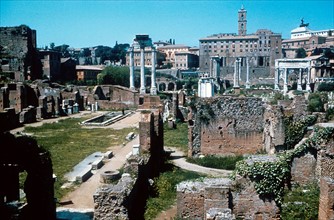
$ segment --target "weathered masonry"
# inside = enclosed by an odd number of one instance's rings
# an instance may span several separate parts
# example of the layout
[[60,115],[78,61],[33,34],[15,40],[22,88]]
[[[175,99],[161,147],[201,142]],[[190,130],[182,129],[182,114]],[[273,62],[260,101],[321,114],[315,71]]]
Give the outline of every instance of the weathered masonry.
[[219,97],[205,99],[201,99],[192,107],[189,119],[189,148],[188,155],[192,156],[200,153],[206,155],[220,154],[229,155],[241,155],[247,153],[255,153],[263,148],[263,140],[264,118],[265,106],[260,98],[243,98],[227,96]]

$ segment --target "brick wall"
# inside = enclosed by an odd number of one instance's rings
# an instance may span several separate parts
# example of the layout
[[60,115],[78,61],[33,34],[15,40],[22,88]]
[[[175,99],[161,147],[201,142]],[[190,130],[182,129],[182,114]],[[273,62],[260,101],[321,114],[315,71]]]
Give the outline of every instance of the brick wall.
[[230,154],[234,154],[255,153],[263,148],[264,109],[265,110],[261,99],[255,98],[242,98],[226,96],[211,98],[199,99],[188,119],[192,127],[189,131],[189,143],[193,144],[189,146],[189,154],[195,155],[199,153],[206,154],[219,154],[223,155]]
[[308,153],[304,155],[303,156],[294,158],[292,163],[291,170],[291,182],[296,183],[303,185],[305,184],[312,183],[316,180],[316,164],[317,162],[315,156],[309,153]]
[[320,181],[320,191],[319,208],[318,219],[321,220],[333,220],[334,218],[334,179],[333,179],[329,177],[322,177]]
[[236,184],[229,179],[217,178],[212,179],[207,178],[201,181],[185,181],[177,185],[177,216],[183,219],[212,219],[212,211],[216,209],[228,211],[231,210],[234,217],[242,219],[257,219],[259,220],[266,219],[279,220],[279,208],[273,200],[265,199],[260,198],[255,189],[253,184],[249,179],[243,178],[238,179]]

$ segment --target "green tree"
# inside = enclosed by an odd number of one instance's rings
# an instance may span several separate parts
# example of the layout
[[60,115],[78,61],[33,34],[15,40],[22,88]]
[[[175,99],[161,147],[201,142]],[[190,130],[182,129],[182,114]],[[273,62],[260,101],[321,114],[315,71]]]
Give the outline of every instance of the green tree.
[[53,43],[50,43],[50,49],[53,50],[54,50],[55,47],[55,43],[51,42]]
[[296,52],[296,54],[295,58],[305,58],[306,56],[306,52],[304,48],[298,48]]
[[324,105],[326,97],[323,95],[319,93],[313,93],[309,95],[308,102],[308,111],[313,112],[323,112],[324,110]]
[[105,84],[120,85],[125,87],[129,87],[129,68],[127,67],[119,67],[109,66],[111,67],[106,67],[98,77],[98,83],[101,84]]

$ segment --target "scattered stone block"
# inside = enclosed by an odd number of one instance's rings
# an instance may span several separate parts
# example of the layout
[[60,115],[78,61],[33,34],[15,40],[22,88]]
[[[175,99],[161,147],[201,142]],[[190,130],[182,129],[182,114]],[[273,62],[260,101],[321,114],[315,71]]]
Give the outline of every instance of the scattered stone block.
[[113,152],[111,151],[107,151],[104,155],[104,159],[109,159],[113,157]]
[[138,144],[134,145],[133,146],[132,155],[139,155],[140,153],[140,145]]
[[135,135],[134,132],[130,132],[126,137],[126,140],[131,141],[133,138],[134,140]]
[[75,181],[79,183],[85,182],[86,181],[92,176],[91,169],[92,168],[89,168],[82,170],[82,172],[81,172],[76,176]]
[[100,158],[96,160],[92,163],[92,170],[96,170],[100,168],[104,165],[103,160],[103,158]]

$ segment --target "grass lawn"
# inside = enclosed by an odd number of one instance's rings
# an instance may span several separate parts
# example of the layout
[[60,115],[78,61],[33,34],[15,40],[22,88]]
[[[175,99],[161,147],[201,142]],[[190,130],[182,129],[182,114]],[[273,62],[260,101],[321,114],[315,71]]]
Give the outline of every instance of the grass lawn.
[[144,214],[145,219],[155,219],[156,216],[164,210],[166,210],[172,206],[176,201],[176,185],[181,182],[186,180],[195,179],[202,177],[205,177],[205,175],[200,174],[190,171],[183,170],[175,167],[171,170],[163,173],[161,173],[159,177],[154,179],[154,188],[157,195],[153,197],[150,197],[147,201],[145,215]]
[[125,138],[128,133],[132,131],[139,132],[134,128],[128,128],[120,130],[116,130],[108,128],[97,128],[91,129],[82,127],[78,124],[88,118],[71,118],[61,120],[55,123],[48,123],[38,127],[25,127],[24,132],[29,133],[36,139],[39,145],[48,150],[51,154],[54,172],[57,176],[57,181],[55,184],[55,198],[60,199],[70,190],[60,188],[66,181],[64,178],[64,174],[71,171],[76,164],[77,164],[87,156],[97,151],[105,152],[113,147],[121,144],[126,141]]
[[185,152],[189,151],[188,150],[188,123],[177,123],[177,125],[176,129],[171,129],[167,127],[167,123],[165,123],[164,126],[164,145],[170,147],[176,147]]

